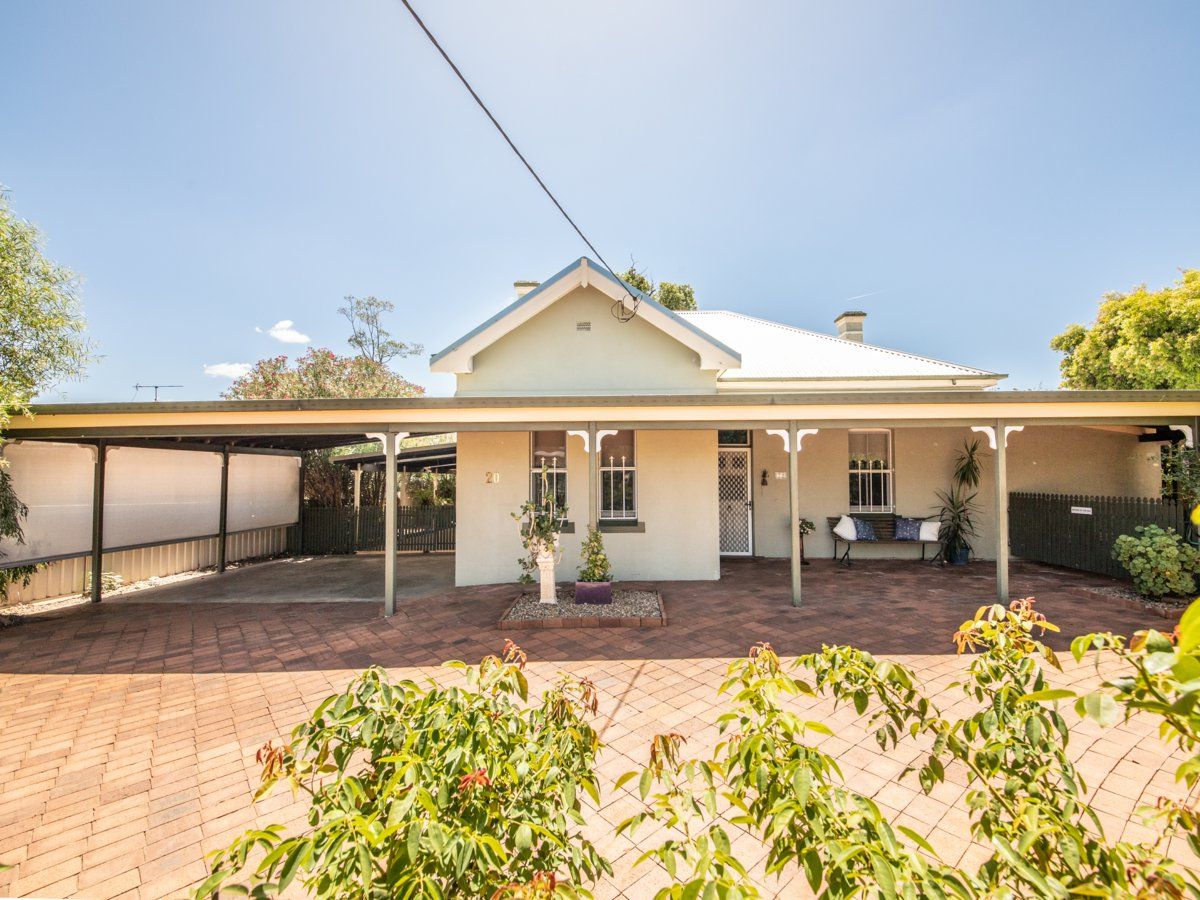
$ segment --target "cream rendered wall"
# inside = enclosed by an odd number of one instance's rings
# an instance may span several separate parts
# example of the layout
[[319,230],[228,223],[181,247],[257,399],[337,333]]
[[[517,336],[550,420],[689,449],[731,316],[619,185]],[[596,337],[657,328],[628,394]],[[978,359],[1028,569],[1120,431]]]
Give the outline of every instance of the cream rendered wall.
[[[1157,444],[1140,444],[1134,435],[1078,426],[1031,426],[1010,436],[1008,447],[1008,490],[1123,496],[1157,496],[1161,475],[1157,460]],[[973,543],[980,559],[995,558],[994,512],[995,508],[994,454],[985,437],[966,428],[894,428],[893,433],[896,511],[902,515],[924,517],[936,515],[937,491],[947,489],[955,455],[965,440],[980,439],[982,476],[978,492],[977,537]],[[845,512],[848,506],[848,430],[827,429],[805,438],[799,460],[802,514],[816,522],[817,531],[806,539],[806,554],[811,558],[829,558],[834,551],[825,518]],[[766,557],[786,557],[789,553],[787,481],[774,479],[775,471],[787,472],[787,459],[780,439],[755,431],[754,438],[755,553]],[[918,549],[895,544],[876,547],[861,545],[853,550],[856,557],[919,557]],[[762,469],[768,469],[768,487],[760,486]]]
[[[805,553],[810,559],[832,556],[832,545],[823,518],[848,505],[848,484],[845,471],[848,454],[847,431],[826,429],[803,438],[799,456],[800,514],[817,524],[817,532],[805,538]],[[752,486],[754,502],[755,554],[768,557],[787,557],[790,553],[789,510],[788,461],[781,437],[769,435],[764,431],[754,431],[752,438]],[[761,476],[765,468],[768,474],[767,485],[762,487]],[[776,473],[784,473],[784,479],[776,479]]]
[[[711,580],[719,577],[717,524],[716,433],[710,430],[691,431],[653,430],[638,432],[635,438],[638,473],[638,515],[646,530],[640,533],[605,533],[604,540],[617,580]],[[456,584],[463,585],[499,583],[518,579],[520,572],[517,561],[523,551],[512,515],[529,496],[529,436],[527,432],[460,432],[458,446]],[[588,517],[587,459],[580,438],[568,437],[568,515],[576,533],[563,536],[563,555],[558,574],[559,581],[574,580]],[[485,484],[488,471],[500,473],[499,483]]]
[[714,580],[720,577],[716,448],[716,432],[712,430],[643,430],[637,432],[635,449],[638,473],[638,519],[645,524],[645,533],[605,533],[604,540],[617,580]]
[[[457,439],[456,516],[456,585],[467,585],[493,583],[516,579],[520,573],[517,561],[523,552],[516,524],[510,516],[528,499],[530,447],[529,432],[460,432]],[[487,472],[499,474],[499,481],[487,483]]]
[[[699,369],[699,356],[639,317],[622,324],[611,315],[612,300],[594,288],[576,289],[475,356],[473,372],[457,376],[457,396],[670,393],[716,393],[716,371]],[[590,322],[591,331],[577,331],[577,322]]]

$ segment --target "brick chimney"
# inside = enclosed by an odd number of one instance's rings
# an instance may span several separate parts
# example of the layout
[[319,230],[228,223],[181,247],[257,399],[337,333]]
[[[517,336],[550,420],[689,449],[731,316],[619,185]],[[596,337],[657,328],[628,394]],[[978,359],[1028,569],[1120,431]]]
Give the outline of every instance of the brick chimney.
[[840,314],[835,320],[839,338],[850,341],[863,343],[863,326],[867,313],[862,311],[847,311]]
[[514,282],[514,286],[516,293],[518,299],[524,296],[541,285],[539,281],[533,281],[522,280]]

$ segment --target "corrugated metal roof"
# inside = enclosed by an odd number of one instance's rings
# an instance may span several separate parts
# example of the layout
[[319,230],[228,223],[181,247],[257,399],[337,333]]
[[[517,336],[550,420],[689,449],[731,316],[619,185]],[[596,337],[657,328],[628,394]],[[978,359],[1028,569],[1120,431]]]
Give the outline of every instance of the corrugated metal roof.
[[740,352],[742,359],[741,369],[723,373],[722,381],[766,379],[822,379],[945,377],[1004,377],[991,372],[845,339],[729,311],[718,310],[680,311],[680,316],[711,334],[714,338]]

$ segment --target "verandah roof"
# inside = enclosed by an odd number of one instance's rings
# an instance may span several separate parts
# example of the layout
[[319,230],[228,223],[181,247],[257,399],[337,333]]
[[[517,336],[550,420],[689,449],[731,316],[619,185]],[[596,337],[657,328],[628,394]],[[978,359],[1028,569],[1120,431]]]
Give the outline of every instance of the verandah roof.
[[[620,427],[645,428],[717,427],[735,423],[745,427],[776,427],[791,420],[813,426],[848,427],[858,423],[886,423],[894,425],[981,424],[1003,419],[1011,424],[1100,423],[1194,426],[1200,411],[1200,391],[988,391],[768,393],[682,395],[419,398],[356,400],[262,400],[36,405],[31,416],[15,416],[5,433],[10,438],[56,438],[66,440],[105,437],[183,437],[242,442],[254,437],[261,446],[301,447],[316,444],[351,443],[379,429],[412,433],[442,433],[449,430],[518,430],[583,425],[592,421]],[[325,436],[321,441],[293,442],[292,436]]]

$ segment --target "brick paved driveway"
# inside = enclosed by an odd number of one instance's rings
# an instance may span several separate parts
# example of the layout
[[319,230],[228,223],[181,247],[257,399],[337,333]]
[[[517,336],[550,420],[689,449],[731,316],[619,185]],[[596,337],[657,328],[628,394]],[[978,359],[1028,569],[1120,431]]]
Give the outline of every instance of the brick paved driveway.
[[[174,896],[205,875],[203,856],[255,822],[294,821],[299,811],[285,792],[252,806],[249,798],[258,777],[253,753],[265,740],[285,735],[305,712],[372,662],[406,675],[427,674],[448,657],[473,661],[500,647],[505,634],[493,625],[513,593],[511,586],[451,590],[407,603],[387,622],[373,604],[155,603],[153,591],[0,632],[0,859],[15,866],[0,875],[0,896]],[[861,562],[848,572],[819,561],[806,569],[806,605],[798,611],[787,604],[787,563],[730,562],[720,583],[662,584],[671,624],[665,629],[523,632],[517,636],[529,654],[534,687],[563,669],[592,676],[601,689],[602,770],[606,783],[645,758],[646,742],[657,732],[671,728],[690,737],[689,753],[714,741],[715,689],[729,659],[768,639],[785,655],[815,649],[823,642],[850,642],[913,665],[935,691],[962,669],[949,644],[952,631],[992,594],[989,566],[940,571],[911,562]],[[833,723],[838,736],[828,741],[853,785],[930,837],[949,861],[971,860],[963,812],[952,807],[965,788],[961,777],[923,797],[911,782],[895,780],[917,749],[882,756],[852,710],[833,711],[823,704],[815,710]],[[1080,723],[1072,743],[1111,834],[1137,835],[1141,827],[1128,816],[1140,799],[1174,791],[1172,768],[1146,720],[1105,731]],[[1069,634],[1104,628],[1125,632],[1161,622],[1088,593],[1088,577],[1020,566],[1013,573],[1014,596],[1036,594],[1042,609]],[[591,826],[615,865],[615,879],[599,886],[598,896],[648,897],[661,882],[658,871],[632,865],[636,845],[608,834],[635,806],[632,796],[609,789]],[[1070,668],[1062,682],[1084,684],[1096,677],[1089,668]],[[781,896],[804,896],[798,881],[768,883]],[[742,840],[743,860],[756,862],[754,843]],[[204,579],[192,588],[203,599]]]

